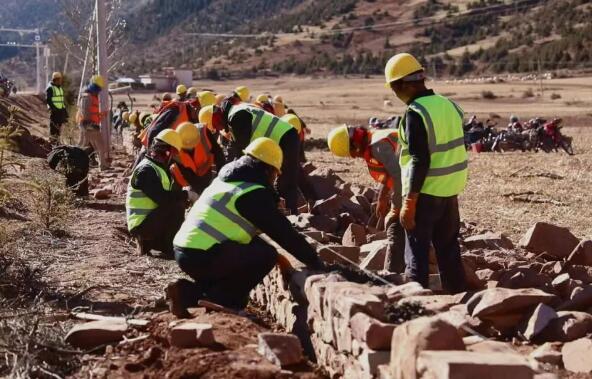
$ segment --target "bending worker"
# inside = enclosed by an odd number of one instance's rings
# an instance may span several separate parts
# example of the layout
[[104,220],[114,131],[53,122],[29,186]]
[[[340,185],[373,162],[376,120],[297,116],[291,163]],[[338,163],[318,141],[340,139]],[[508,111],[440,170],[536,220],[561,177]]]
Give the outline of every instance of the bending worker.
[[374,129],[370,130],[364,127],[353,127],[341,126],[330,131],[327,139],[329,148],[334,155],[341,157],[363,158],[367,164],[369,172],[373,179],[380,183],[376,213],[378,220],[383,220],[387,231],[388,245],[384,268],[392,272],[401,272],[405,269],[404,260],[405,234],[398,220],[402,202],[401,187],[401,172],[398,162],[398,132],[392,129],[378,130]]
[[464,146],[463,123],[463,112],[459,106],[449,99],[425,87],[425,72],[419,62],[411,54],[403,53],[394,56],[388,61],[385,68],[386,86],[391,88],[399,99],[407,105],[407,110],[399,125],[399,142],[401,146],[400,164],[403,175],[402,180],[403,204],[400,214],[400,221],[406,232],[406,245],[405,256],[407,277],[428,288],[429,264],[428,254],[431,242],[435,249],[443,288],[452,293],[464,292],[466,285],[458,240],[460,221],[457,195],[464,190],[468,175],[466,150]]
[[180,317],[187,316],[186,308],[195,304],[200,297],[234,309],[242,309],[247,305],[249,293],[269,272],[279,261],[276,249],[259,237],[258,233],[264,233],[299,260],[313,269],[322,269],[324,265],[314,250],[292,226],[289,221],[278,209],[278,198],[272,186],[282,167],[282,150],[274,141],[268,138],[257,138],[245,148],[246,155],[226,165],[193,206],[174,240],[175,257],[180,268],[193,279],[195,283],[179,280],[168,285],[166,291],[172,313]]
[[229,160],[237,159],[249,143],[260,137],[268,137],[278,144],[282,150],[284,158],[280,176],[277,183],[280,196],[284,198],[288,210],[293,214],[298,214],[297,202],[298,198],[299,148],[300,143],[297,130],[289,123],[274,115],[248,103],[241,103],[234,105],[229,101],[224,101],[222,107],[210,107],[203,112],[204,119],[199,121],[205,123],[211,119],[211,129],[220,130],[230,139],[229,154]]
[[174,159],[175,163],[171,167],[171,171],[177,184],[182,187],[190,186],[195,193],[200,193],[211,183],[214,164],[218,170],[224,165],[224,156],[222,150],[217,141],[217,134],[208,129],[204,124],[194,124],[190,122],[186,122],[178,126],[177,131],[180,136],[182,141],[182,148]]
[[164,256],[173,256],[173,238],[183,221],[185,206],[189,197],[187,192],[174,189],[173,182],[168,169],[173,158],[182,148],[181,139],[177,132],[168,129],[163,131],[157,136],[142,160],[135,168],[131,176],[128,186],[126,200],[127,225],[131,235],[137,239],[138,251],[140,255],[148,255],[152,249],[161,251]]

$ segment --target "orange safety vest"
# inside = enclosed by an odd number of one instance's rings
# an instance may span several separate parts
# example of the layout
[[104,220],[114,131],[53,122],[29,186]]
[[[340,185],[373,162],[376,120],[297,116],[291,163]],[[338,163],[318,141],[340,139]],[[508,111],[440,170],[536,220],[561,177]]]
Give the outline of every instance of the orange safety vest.
[[394,180],[383,162],[398,166],[397,145],[398,147],[398,134],[396,130],[379,130],[370,132],[371,134],[370,143],[363,156],[367,164],[369,172],[373,179],[379,183],[384,184],[391,190],[394,185]]
[[81,122],[89,122],[95,125],[100,125],[101,121],[100,112],[100,104],[98,95],[93,94],[89,93],[84,93],[83,96],[89,98],[89,109],[85,113],[89,116],[86,119],[81,116]]
[[198,176],[206,175],[211,169],[214,163],[214,156],[212,152],[212,146],[207,134],[207,127],[198,124],[199,134],[199,143],[194,147],[192,155],[184,151],[180,151],[179,154],[180,163],[175,163],[170,167],[175,180],[181,187],[185,187],[189,185],[187,181],[183,176],[177,164],[189,169]]
[[164,111],[178,106],[179,113],[177,117],[174,121],[169,128],[175,130],[180,124],[189,120],[189,115],[188,104],[184,101],[172,100],[162,107],[157,115],[152,122],[148,127],[144,129],[140,136],[139,136],[144,146],[148,147],[148,139],[149,131],[156,123]]

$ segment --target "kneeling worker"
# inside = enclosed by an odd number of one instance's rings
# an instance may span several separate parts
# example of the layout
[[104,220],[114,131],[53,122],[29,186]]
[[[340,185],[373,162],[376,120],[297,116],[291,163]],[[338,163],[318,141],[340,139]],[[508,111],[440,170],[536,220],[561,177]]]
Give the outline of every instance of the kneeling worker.
[[149,254],[151,249],[160,250],[164,256],[173,256],[173,238],[183,221],[185,207],[188,197],[188,192],[173,189],[173,181],[169,173],[169,166],[173,157],[181,149],[182,141],[177,132],[168,129],[159,133],[155,138],[146,155],[134,169],[128,185],[126,200],[126,209],[128,230],[137,240],[140,255]]
[[[341,157],[363,158],[366,162],[369,172],[373,179],[381,185],[379,190],[376,211],[377,218],[384,221],[388,239],[388,246],[384,268],[392,272],[402,272],[405,268],[404,258],[405,238],[404,230],[398,220],[402,202],[401,170],[398,161],[398,132],[392,129],[372,130],[362,127],[353,127],[341,126],[330,131],[327,139],[329,148],[334,155]],[[391,206],[389,212],[389,195]]]
[[258,233],[265,233],[291,254],[312,269],[321,269],[325,266],[314,250],[292,226],[289,221],[278,209],[278,197],[273,188],[273,184],[282,167],[283,153],[278,144],[269,138],[261,137],[250,143],[245,150],[246,155],[226,165],[193,206],[174,240],[176,262],[184,272],[194,279],[195,283],[179,280],[168,285],[166,291],[171,312],[180,317],[188,317],[186,308],[196,304],[198,299],[202,298],[233,309],[242,309],[247,305],[249,293],[281,260],[275,248],[259,237]]

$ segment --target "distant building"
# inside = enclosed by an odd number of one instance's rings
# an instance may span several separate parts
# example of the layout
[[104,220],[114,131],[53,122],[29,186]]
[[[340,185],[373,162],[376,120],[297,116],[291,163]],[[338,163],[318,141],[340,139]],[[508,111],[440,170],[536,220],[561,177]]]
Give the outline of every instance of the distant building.
[[139,76],[141,82],[145,88],[160,91],[174,91],[178,84],[183,84],[188,87],[192,85],[192,70],[178,69],[170,67],[164,67],[161,74],[148,74]]

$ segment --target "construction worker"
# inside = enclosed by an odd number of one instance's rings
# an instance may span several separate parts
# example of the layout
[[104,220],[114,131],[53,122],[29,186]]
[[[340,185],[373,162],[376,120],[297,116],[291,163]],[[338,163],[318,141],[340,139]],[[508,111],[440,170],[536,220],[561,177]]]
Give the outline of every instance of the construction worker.
[[187,89],[187,99],[195,99],[197,94],[198,93],[197,88],[192,86]]
[[366,162],[369,172],[373,179],[380,184],[376,209],[376,216],[380,223],[383,219],[389,243],[384,268],[392,272],[401,272],[405,269],[404,258],[405,234],[398,220],[401,207],[401,172],[398,162],[398,141],[397,131],[391,129],[379,130],[362,127],[349,127],[344,125],[330,131],[327,138],[329,148],[334,155],[341,157],[363,158]]
[[306,162],[306,159],[304,151],[304,131],[302,126],[303,124],[302,120],[294,114],[285,114],[281,119],[290,124],[295,128],[298,133],[300,142],[298,157],[299,167],[298,182],[298,187],[307,202],[311,203],[320,199],[309,180],[308,176],[303,169],[302,163]]
[[195,124],[187,122],[180,125],[177,129],[182,141],[182,147],[171,168],[176,183],[183,187],[190,187],[195,192],[199,194],[211,183],[214,164],[219,170],[224,164],[224,156],[222,150],[217,142],[217,134],[208,129],[204,124]]
[[104,140],[100,130],[101,119],[108,116],[108,111],[101,111],[100,108],[99,94],[103,89],[105,85],[104,79],[99,75],[94,75],[91,79],[90,83],[81,98],[78,117],[80,123],[81,137],[79,145],[83,148],[90,144],[99,157],[99,169],[104,170],[109,169],[108,152],[106,149]]
[[272,101],[272,105],[274,109],[274,114],[279,117],[285,116],[286,112],[286,107],[283,98],[279,95],[275,95],[277,96],[274,96]]
[[254,103],[254,105],[270,113],[275,114],[273,106],[271,102],[270,101],[269,96],[264,94],[259,94]]
[[449,99],[425,87],[425,71],[415,57],[405,52],[391,57],[385,68],[386,86],[391,88],[395,94],[408,107],[399,125],[399,142],[401,146],[400,164],[402,173],[402,183],[403,203],[400,213],[400,223],[406,231],[405,261],[407,278],[427,288],[429,275],[429,249],[432,242],[435,249],[443,288],[449,292],[456,293],[464,291],[466,286],[465,278],[458,240],[459,236],[460,221],[457,195],[464,190],[468,175],[466,150],[464,146],[463,123],[463,111],[459,106]]
[[182,149],[182,140],[178,133],[167,128],[156,136],[153,143],[148,150],[144,158],[134,169],[128,185],[126,200],[127,225],[130,234],[136,238],[139,255],[148,255],[152,249],[159,250],[165,257],[173,257],[173,238],[183,221],[185,206],[189,198],[194,197],[189,192],[177,189],[173,185],[173,181],[168,169],[174,157]]
[[295,257],[312,269],[323,269],[324,265],[315,251],[291,225],[289,221],[278,209],[273,184],[282,167],[282,150],[272,139],[262,137],[254,140],[245,149],[245,156],[226,165],[193,206],[174,240],[176,261],[181,269],[193,279],[195,283],[182,280],[168,284],[166,291],[171,311],[180,318],[188,316],[186,308],[195,304],[199,297],[233,309],[242,309],[247,305],[249,293],[269,272],[277,264],[284,265],[275,248],[259,237],[258,233],[264,233]]
[[220,106],[226,97],[222,94],[217,94],[215,97],[215,105]]
[[177,94],[177,98],[168,102],[157,114],[151,125],[146,130],[142,137],[142,141],[145,147],[150,146],[152,141],[161,131],[169,128],[174,130],[178,126],[184,122],[188,121],[193,122],[197,122],[197,113],[193,107],[186,101],[187,89],[183,84],[177,86],[176,92]]
[[52,80],[49,84],[46,91],[46,102],[50,112],[50,122],[49,127],[50,141],[53,145],[58,143],[61,132],[62,125],[68,121],[68,115],[64,93],[64,89],[62,88],[63,80],[63,75],[59,72],[54,72],[52,75]]
[[249,102],[251,98],[250,91],[248,87],[244,86],[240,86],[235,88],[235,89],[232,93],[228,98],[229,102],[233,104],[234,105],[236,105],[243,102]]
[[202,108],[207,106],[216,104],[217,101],[216,96],[213,92],[209,91],[204,91],[197,93],[197,98],[199,99],[200,107]]
[[209,116],[203,118],[212,130],[219,130],[229,141],[228,160],[238,159],[248,144],[258,137],[268,137],[278,143],[282,149],[284,157],[282,171],[277,183],[279,192],[284,199],[288,210],[293,214],[298,214],[297,202],[298,198],[299,150],[300,143],[297,130],[290,124],[273,115],[247,103],[241,103],[234,105],[229,101],[224,101],[222,107],[210,107],[204,114]]

